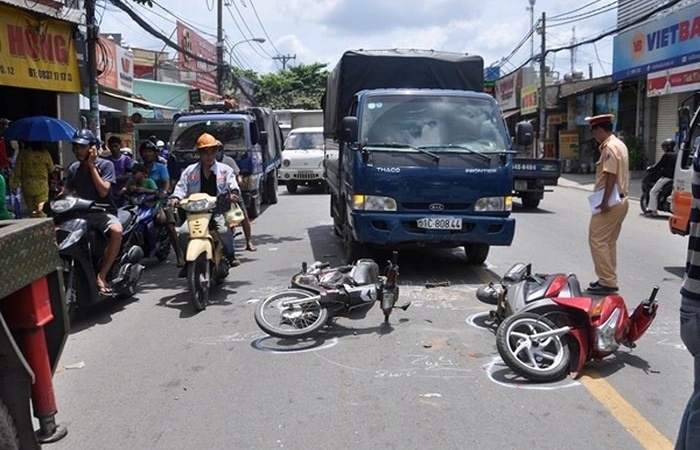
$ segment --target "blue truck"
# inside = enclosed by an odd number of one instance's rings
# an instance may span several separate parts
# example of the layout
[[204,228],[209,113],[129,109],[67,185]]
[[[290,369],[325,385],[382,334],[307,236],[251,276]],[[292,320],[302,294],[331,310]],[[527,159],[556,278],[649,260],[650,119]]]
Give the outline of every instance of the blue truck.
[[[513,185],[513,168],[511,142],[500,108],[492,97],[483,93],[483,61],[481,57],[454,53],[418,50],[362,50],[345,52],[329,76],[323,101],[326,150],[333,156],[324,159],[325,176],[330,192],[330,210],[335,233],[342,238],[346,261],[370,255],[373,248],[464,247],[468,264],[483,264],[492,245],[509,246],[514,238],[515,219],[511,217]],[[522,147],[532,142],[532,126],[524,122],[517,127],[515,142]]]
[[256,218],[262,213],[262,204],[275,204],[278,200],[278,170],[280,166],[283,139],[281,130],[273,111],[267,108],[254,107],[236,111],[225,104],[199,104],[187,110],[175,115],[173,128],[170,140],[170,156],[172,160],[169,166],[181,169],[198,160],[199,156],[195,149],[195,142],[202,133],[209,133],[222,142],[225,153],[234,159],[241,171],[242,180],[239,184],[250,218]]

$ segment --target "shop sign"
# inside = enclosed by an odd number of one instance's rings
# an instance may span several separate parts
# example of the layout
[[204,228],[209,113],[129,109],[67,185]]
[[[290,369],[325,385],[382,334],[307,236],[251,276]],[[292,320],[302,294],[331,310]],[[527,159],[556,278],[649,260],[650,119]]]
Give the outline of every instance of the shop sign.
[[495,88],[495,97],[501,107],[504,111],[517,108],[518,97],[516,97],[517,87],[517,76],[519,72],[517,72],[496,81]]
[[550,126],[558,125],[567,122],[567,114],[565,113],[561,113],[559,114],[551,114],[547,116],[547,125]]
[[645,23],[635,28],[615,36],[614,41],[613,81],[624,79],[672,68],[685,64],[700,62],[700,3],[695,3],[667,15]]
[[653,73],[648,74],[647,79],[647,96],[651,97],[698,90],[700,89],[700,63],[696,63],[688,65]]
[[559,141],[560,159],[577,159],[579,154],[579,135],[578,131],[574,130],[560,130],[559,133]]
[[[183,52],[179,52],[178,60],[178,64],[181,74],[189,74],[189,78],[180,79],[184,82],[196,88],[213,93],[218,92],[217,85],[217,66],[193,59]],[[216,46],[199,35],[193,30],[178,21],[176,27],[179,45],[193,53],[201,57],[210,61],[217,61]]]
[[102,86],[127,92],[133,93],[134,66],[133,61],[133,55],[110,39],[100,38],[99,43],[96,49],[96,57],[98,61],[98,83]]
[[72,35],[72,25],[55,20],[47,19],[40,20],[25,12],[0,6],[0,85],[64,92],[80,92],[80,81],[75,46]]
[[535,84],[531,85],[522,87],[521,96],[521,110],[520,108],[521,115],[525,115],[530,114],[537,112],[538,108],[538,86]]

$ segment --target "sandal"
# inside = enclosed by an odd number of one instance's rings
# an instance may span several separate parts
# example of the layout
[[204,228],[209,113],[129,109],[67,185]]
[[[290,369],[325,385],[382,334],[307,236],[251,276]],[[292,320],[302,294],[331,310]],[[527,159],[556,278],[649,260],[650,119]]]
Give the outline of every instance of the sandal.
[[248,243],[246,246],[246,250],[252,252],[258,251],[257,250],[257,249],[252,243]]
[[97,285],[98,290],[99,294],[107,296],[112,294],[113,290],[108,286],[106,284],[102,284],[98,282]]

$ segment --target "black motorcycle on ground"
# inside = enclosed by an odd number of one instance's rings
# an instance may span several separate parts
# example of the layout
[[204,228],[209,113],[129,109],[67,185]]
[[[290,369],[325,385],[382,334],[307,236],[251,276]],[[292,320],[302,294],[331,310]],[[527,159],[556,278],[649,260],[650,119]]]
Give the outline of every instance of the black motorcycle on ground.
[[[642,192],[639,203],[642,211],[645,214],[648,210],[648,206],[650,195],[650,191],[661,176],[659,172],[648,169],[646,174],[642,181]],[[658,211],[667,212],[671,212],[671,197],[673,185],[673,181],[669,181],[662,189],[657,198],[658,200]]]
[[330,268],[329,264],[317,262],[308,267],[306,263],[302,263],[302,270],[292,277],[291,288],[272,294],[258,303],[255,312],[255,320],[259,327],[268,334],[281,338],[300,338],[309,336],[322,329],[333,316],[348,316],[354,313],[366,313],[378,301],[387,324],[393,308],[407,309],[410,304],[396,306],[399,294],[399,288],[396,284],[398,275],[397,252],[393,252],[393,258],[389,262],[384,276],[380,276],[378,264],[373,259],[360,259],[352,265]]
[[129,238],[137,223],[137,214],[132,210],[118,209],[118,217],[123,229],[122,247],[109,273],[107,281],[111,286],[111,291],[108,295],[99,291],[96,281],[96,276],[107,241],[106,235],[89,229],[85,216],[89,214],[106,211],[105,206],[93,201],[71,196],[65,196],[49,201],[47,212],[52,216],[56,225],[56,238],[64,271],[65,299],[69,316],[73,320],[80,309],[93,305],[103,300],[113,298],[119,299],[133,296],[144,268],[140,263],[144,255],[140,246],[128,244]]

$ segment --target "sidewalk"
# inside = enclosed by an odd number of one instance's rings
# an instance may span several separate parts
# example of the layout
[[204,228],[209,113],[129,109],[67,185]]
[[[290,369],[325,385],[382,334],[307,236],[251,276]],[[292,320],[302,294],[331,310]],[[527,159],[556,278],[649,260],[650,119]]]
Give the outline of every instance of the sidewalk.
[[[580,173],[562,173],[558,181],[558,186],[569,187],[580,189],[592,192],[593,190],[595,179],[595,173],[582,174]],[[639,200],[641,193],[641,179],[645,176],[646,171],[643,170],[639,171],[630,171],[629,195],[630,199]]]

